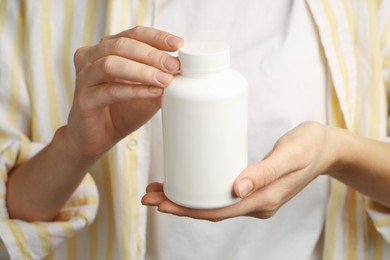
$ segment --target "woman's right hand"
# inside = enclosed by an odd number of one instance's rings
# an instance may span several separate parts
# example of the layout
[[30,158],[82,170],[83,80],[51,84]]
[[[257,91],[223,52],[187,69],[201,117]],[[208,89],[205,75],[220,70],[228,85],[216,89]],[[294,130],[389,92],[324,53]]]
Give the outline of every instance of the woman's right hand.
[[139,26],[122,32],[116,35],[106,36],[95,46],[83,47],[77,50],[74,57],[76,72],[76,85],[74,99],[65,132],[71,146],[77,154],[94,157],[103,153],[121,139],[137,129],[153,116],[160,109],[162,90],[171,83],[174,74],[178,72],[180,67],[178,59],[166,53],[175,51],[184,44],[182,39],[166,32],[151,28]]

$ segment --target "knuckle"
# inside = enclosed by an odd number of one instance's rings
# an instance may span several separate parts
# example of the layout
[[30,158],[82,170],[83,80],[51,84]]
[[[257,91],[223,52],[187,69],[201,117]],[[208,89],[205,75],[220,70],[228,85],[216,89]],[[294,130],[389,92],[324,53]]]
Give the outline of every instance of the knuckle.
[[157,71],[153,69],[146,66],[140,66],[138,70],[138,73],[142,81],[149,82],[153,82],[156,77]]
[[292,161],[298,160],[307,156],[307,150],[306,150],[304,145],[294,136],[284,135],[286,136],[281,137],[279,141],[277,143],[278,148],[284,149],[288,146],[289,152],[290,160],[294,160]]
[[128,31],[128,35],[131,37],[137,35],[142,34],[143,31],[145,27],[140,25],[138,25],[132,28]]
[[314,129],[321,128],[322,125],[319,122],[311,120],[310,121],[306,121],[301,124],[302,126]]
[[112,49],[114,53],[122,53],[120,52],[124,49],[127,42],[127,39],[124,37],[120,37],[115,39],[114,38],[112,45]]
[[154,35],[156,41],[161,42],[159,41],[164,42],[165,42],[168,36],[168,34],[167,33],[162,31],[158,31],[157,33],[156,31],[155,37]]
[[87,96],[84,90],[83,92],[79,87],[76,92],[74,96],[73,106],[78,108],[81,112],[82,111],[88,110],[91,105],[88,98],[88,94]]
[[84,58],[87,47],[80,47],[82,48],[78,48],[75,52],[73,58],[74,63],[76,66],[80,64],[83,59]]
[[291,147],[292,151],[292,160],[298,160],[305,157],[307,152],[306,150],[302,144],[294,143],[293,144]]
[[108,82],[104,88],[104,91],[109,97],[114,98],[120,97],[120,90],[114,83],[110,82],[109,83]]
[[110,74],[112,72],[114,65],[114,57],[112,56],[107,56],[105,57],[104,57],[99,60],[98,67],[99,70],[107,74]]
[[101,43],[111,38],[113,36],[109,35],[104,35],[101,39],[99,43]]
[[163,59],[162,53],[158,50],[153,48],[149,50],[148,50],[146,54],[146,58],[151,61],[155,61],[158,65],[161,65],[163,61],[162,59]]
[[273,182],[277,179],[277,176],[275,167],[271,166],[267,166],[263,168],[260,177],[261,175],[261,181],[260,186],[265,186]]

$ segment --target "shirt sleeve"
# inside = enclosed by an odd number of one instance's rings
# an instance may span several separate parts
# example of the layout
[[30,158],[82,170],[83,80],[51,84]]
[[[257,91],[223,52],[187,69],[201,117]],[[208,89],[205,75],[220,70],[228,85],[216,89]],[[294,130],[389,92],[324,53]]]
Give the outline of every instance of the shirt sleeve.
[[[59,213],[53,222],[27,222],[9,218],[5,197],[6,193],[7,176],[10,170],[17,165],[21,164],[36,154],[45,145],[38,143],[30,142],[27,140],[13,140],[10,137],[2,146],[0,152],[0,237],[4,246],[0,247],[0,251],[6,249],[11,259],[41,259],[53,252],[56,247],[67,239],[75,235],[75,233],[93,222],[97,211],[98,203],[98,193],[94,182],[90,175],[87,175],[71,197]],[[4,140],[4,132],[2,131],[1,136]],[[2,120],[1,125],[6,124]]]
[[[378,12],[378,25],[379,43],[381,51],[380,56],[382,61],[383,77],[383,82],[386,90],[387,98],[387,105],[390,101],[390,1],[383,1],[379,7]],[[385,241],[390,244],[390,209],[379,204],[373,201],[366,197],[366,208],[369,215],[376,229],[382,236]],[[389,105],[388,104],[387,118],[387,136],[390,132],[390,114]],[[390,138],[389,136],[383,141],[390,143]]]

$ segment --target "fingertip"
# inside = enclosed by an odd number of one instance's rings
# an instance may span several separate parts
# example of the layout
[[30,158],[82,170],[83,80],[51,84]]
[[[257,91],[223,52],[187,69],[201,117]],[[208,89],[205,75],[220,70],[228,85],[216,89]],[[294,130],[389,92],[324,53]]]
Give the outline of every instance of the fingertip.
[[178,36],[170,35],[166,38],[166,42],[169,47],[173,50],[176,50],[180,48],[184,44],[184,40]]
[[141,204],[145,206],[150,206],[149,202],[148,201],[148,195],[147,194],[145,195],[141,198]]
[[155,74],[155,78],[158,83],[161,87],[164,87],[169,86],[173,79],[173,75],[169,73],[166,73],[161,71],[157,71]]
[[251,194],[254,190],[255,187],[254,182],[251,178],[245,177],[238,181],[238,183],[236,186],[236,191],[237,195],[241,198],[244,198]]
[[146,188],[146,191],[147,193],[152,192],[161,192],[163,191],[163,187],[162,183],[156,182],[152,182],[154,183],[150,183]]
[[173,213],[168,209],[172,208],[170,206],[171,203],[169,201],[165,201],[161,203],[160,203],[157,209],[159,212],[164,213]]

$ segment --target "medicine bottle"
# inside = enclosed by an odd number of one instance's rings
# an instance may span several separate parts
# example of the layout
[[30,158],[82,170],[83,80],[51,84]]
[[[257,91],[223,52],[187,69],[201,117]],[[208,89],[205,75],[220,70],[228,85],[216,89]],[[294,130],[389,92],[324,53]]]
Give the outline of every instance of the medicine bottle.
[[181,65],[181,74],[176,76],[170,86],[165,90],[162,100],[163,137],[164,167],[164,192],[169,199],[178,204],[186,207],[204,209],[224,207],[239,201],[233,191],[234,180],[247,165],[247,82],[243,75],[237,71],[229,69],[230,61],[230,49],[228,45],[222,42],[195,42],[184,45],[179,51],[179,58]]

